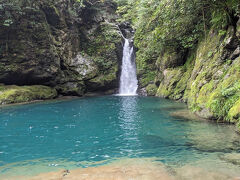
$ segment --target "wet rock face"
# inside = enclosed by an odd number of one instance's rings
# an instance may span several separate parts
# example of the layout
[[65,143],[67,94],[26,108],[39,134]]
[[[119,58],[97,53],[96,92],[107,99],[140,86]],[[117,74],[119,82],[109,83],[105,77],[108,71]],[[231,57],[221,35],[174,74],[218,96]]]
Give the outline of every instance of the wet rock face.
[[130,23],[128,22],[124,22],[120,24],[119,27],[124,37],[128,39],[133,37],[134,35],[134,31]]
[[183,65],[185,63],[186,59],[185,60],[186,54],[186,52],[182,51],[175,50],[174,52],[174,50],[172,51],[164,52],[163,56],[160,56],[157,61],[156,64],[159,70],[163,71],[168,68],[172,68]]
[[[90,80],[94,78],[110,74],[115,77],[114,81],[118,84],[118,63],[121,59],[121,37],[114,26],[116,17],[114,14],[116,10],[116,5],[109,1],[93,3],[94,5],[86,3],[84,7],[74,0],[45,0],[41,1],[27,0],[16,1],[5,0],[0,6],[0,83],[22,85],[32,85],[41,84],[59,88],[59,93],[63,92],[68,95],[76,94],[80,95],[86,92],[86,82],[91,85]],[[70,88],[69,84],[74,84],[74,90],[65,91]],[[101,83],[106,90],[108,83]]]
[[240,41],[238,33],[239,25],[237,27],[229,26],[225,36],[220,36],[213,28],[209,33],[205,41],[199,42],[196,50],[189,51],[186,57],[177,52],[166,52],[161,55],[156,62],[157,67],[158,65],[157,75],[154,82],[158,89],[155,95],[166,98],[183,101],[188,103],[188,107],[200,117],[215,120],[219,122],[225,122],[236,123],[239,130],[240,126],[240,111],[239,107],[240,79],[240,73],[239,69],[240,65]]
[[0,32],[1,43],[0,64],[1,71],[0,72],[0,82],[7,84],[16,84],[20,85],[27,84],[41,84],[55,78],[59,67],[59,58],[57,58],[57,53],[54,49],[53,44],[49,36],[50,31],[48,26],[45,22],[45,16],[40,10],[36,9],[32,9],[28,7],[21,8],[17,6],[9,4],[3,4],[0,13],[2,17],[0,24],[1,25]]
[[240,38],[240,17],[236,25],[236,35],[238,38],[239,40]]
[[69,66],[75,68],[75,69],[83,78],[84,79],[90,79],[96,76],[97,76],[97,68],[93,61],[90,57],[86,55],[84,56],[80,54],[76,54],[78,55],[74,58],[70,60]]

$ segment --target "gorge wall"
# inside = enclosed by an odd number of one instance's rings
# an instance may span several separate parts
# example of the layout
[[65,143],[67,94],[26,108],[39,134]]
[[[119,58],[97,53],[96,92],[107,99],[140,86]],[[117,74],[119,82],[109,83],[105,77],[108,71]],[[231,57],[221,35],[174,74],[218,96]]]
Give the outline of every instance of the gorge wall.
[[[54,97],[58,94],[67,95],[82,95],[88,92],[103,91],[111,90],[118,87],[119,71],[119,62],[121,61],[122,53],[121,36],[116,25],[117,16],[115,12],[117,8],[116,2],[108,1],[101,2],[96,0],[90,1],[78,2],[74,0],[43,0],[39,1],[27,0],[0,0],[0,79],[1,87],[0,104],[38,99],[46,99],[37,92],[32,94],[31,85],[42,85],[50,87],[55,93],[50,97]],[[38,86],[40,92],[42,86]]]
[[157,75],[154,80],[149,83],[146,87],[148,94],[187,102],[190,109],[200,116],[204,118],[230,122],[239,122],[240,114],[240,40],[240,20],[238,23],[238,31],[231,26],[228,28],[226,36],[221,36],[212,30],[209,33],[206,39],[201,40],[194,50],[190,52],[181,60],[181,64],[176,63],[182,56],[178,57],[177,52],[166,53],[157,59],[156,64],[157,69],[156,72]]
[[[166,51],[154,59],[146,63],[149,68],[147,71],[139,70],[139,76],[142,88],[145,89],[148,95],[157,96],[185,102],[187,103],[189,108],[199,116],[208,119],[212,119],[221,122],[225,122],[236,123],[240,130],[240,21],[239,19],[235,26],[229,26],[225,34],[221,35],[213,29],[210,30],[206,38],[202,38],[192,50],[184,52],[174,50]],[[142,60],[140,55],[138,55],[137,60],[139,67],[141,67]]]

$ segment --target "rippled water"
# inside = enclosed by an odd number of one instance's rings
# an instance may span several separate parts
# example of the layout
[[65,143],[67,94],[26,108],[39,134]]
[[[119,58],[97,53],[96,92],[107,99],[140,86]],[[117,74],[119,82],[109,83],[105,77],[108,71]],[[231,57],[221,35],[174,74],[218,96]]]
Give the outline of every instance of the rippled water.
[[110,163],[121,158],[153,158],[155,162],[160,162],[164,164],[169,171],[186,166],[191,166],[204,168],[208,170],[220,171],[233,176],[240,176],[240,166],[234,157],[239,157],[240,149],[240,138],[234,131],[234,127],[199,121],[191,121],[170,116],[170,113],[186,108],[184,104],[153,97],[134,97],[105,96],[101,97],[91,97],[65,101],[39,103],[26,105],[5,107],[0,110],[0,176],[33,175],[43,172],[52,171],[59,169],[72,169],[80,167],[98,166]]

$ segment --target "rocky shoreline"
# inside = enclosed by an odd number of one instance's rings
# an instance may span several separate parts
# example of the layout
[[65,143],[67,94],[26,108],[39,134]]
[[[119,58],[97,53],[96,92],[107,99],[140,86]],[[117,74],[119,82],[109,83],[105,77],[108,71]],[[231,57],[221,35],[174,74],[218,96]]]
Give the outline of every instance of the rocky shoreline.
[[200,180],[239,180],[240,178],[239,176],[232,175],[226,174],[223,172],[208,170],[200,167],[196,167],[191,165],[186,165],[182,167],[176,167],[172,169],[168,168],[161,163],[152,159],[144,158],[134,158],[132,159],[121,159],[105,165],[95,167],[81,168],[70,170],[61,170],[53,172],[44,173],[34,176],[22,176],[3,178],[3,180],[12,180],[16,179],[21,180],[43,180],[41,179],[50,180],[58,180],[62,179],[67,180],[103,180],[107,179],[110,180],[126,180],[130,179],[145,180],[143,179],[152,180],[189,180],[193,179]]

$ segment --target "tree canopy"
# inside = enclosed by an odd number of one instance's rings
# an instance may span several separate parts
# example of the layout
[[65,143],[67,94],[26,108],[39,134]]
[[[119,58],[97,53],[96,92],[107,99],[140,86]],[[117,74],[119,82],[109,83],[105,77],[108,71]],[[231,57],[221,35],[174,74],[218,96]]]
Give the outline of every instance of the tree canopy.
[[136,30],[135,37],[135,45],[140,49],[145,49],[144,52],[140,52],[138,57],[150,61],[167,49],[181,50],[185,50],[193,48],[200,38],[206,35],[207,31],[212,28],[219,33],[224,34],[228,26],[231,25],[235,26],[239,16],[239,0],[160,0],[117,0],[118,6],[119,4],[118,12],[122,17],[121,21],[130,21]]

